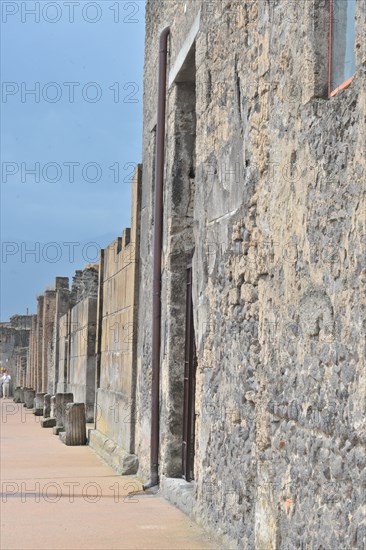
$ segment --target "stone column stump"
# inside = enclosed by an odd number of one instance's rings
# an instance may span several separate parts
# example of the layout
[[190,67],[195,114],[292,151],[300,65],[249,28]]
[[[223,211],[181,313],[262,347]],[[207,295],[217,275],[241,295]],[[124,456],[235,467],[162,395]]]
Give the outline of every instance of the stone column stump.
[[47,393],[46,393],[44,397],[43,403],[43,414],[44,418],[50,418],[51,416],[51,399],[52,395]]
[[20,400],[19,402],[24,404],[25,402],[24,397],[24,393],[27,388],[23,387],[21,387],[20,390]]
[[55,418],[56,417],[55,413],[56,401],[56,397],[53,395],[50,400],[50,416],[51,418]]
[[53,435],[57,435],[61,432],[65,431],[65,426],[64,428],[66,405],[69,403],[73,403],[73,393],[57,393],[55,397],[55,412],[56,424],[53,430]]
[[25,407],[28,409],[33,409],[34,407],[34,401],[36,393],[35,390],[31,389],[26,389],[24,393]]
[[44,398],[43,415],[44,418],[41,422],[41,426],[44,428],[50,428],[56,426],[56,420],[52,415],[53,411],[50,410],[52,409],[51,404],[52,400],[55,401],[55,397],[50,394],[45,394]]
[[86,437],[86,424],[85,403],[66,403],[65,414],[64,420],[65,424],[65,431],[59,433],[59,436],[62,442],[67,445],[72,446],[86,445],[87,438]]
[[15,403],[21,403],[22,392],[21,387],[16,387],[14,391],[14,395],[13,400]]
[[44,401],[44,396],[47,394],[45,393],[36,393],[35,399],[34,402],[34,411],[35,416],[41,416],[43,415]]

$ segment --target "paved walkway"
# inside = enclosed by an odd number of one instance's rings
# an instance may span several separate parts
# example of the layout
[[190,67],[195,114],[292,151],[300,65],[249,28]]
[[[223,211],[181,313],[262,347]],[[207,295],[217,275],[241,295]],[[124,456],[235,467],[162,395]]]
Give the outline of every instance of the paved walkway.
[[145,496],[125,497],[130,492],[142,488],[133,476],[120,477],[88,447],[65,447],[51,429],[42,429],[38,419],[21,405],[17,405],[10,400],[1,399],[1,478],[2,488],[1,517],[1,550],[30,550],[55,549],[62,550],[162,549],[202,550],[216,548],[206,535],[181,512],[159,496]]

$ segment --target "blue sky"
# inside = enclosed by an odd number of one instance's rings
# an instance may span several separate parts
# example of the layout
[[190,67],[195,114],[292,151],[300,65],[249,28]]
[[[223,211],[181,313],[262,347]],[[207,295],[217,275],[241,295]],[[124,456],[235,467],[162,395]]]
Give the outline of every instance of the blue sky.
[[2,82],[1,113],[1,237],[2,243],[1,266],[1,321],[7,320],[12,314],[35,313],[36,296],[52,284],[56,276],[72,276],[75,270],[96,259],[99,249],[115,239],[130,222],[130,177],[134,164],[141,161],[144,28],[144,1],[103,1],[96,2],[74,2],[73,10],[64,2],[2,2],[1,46]]

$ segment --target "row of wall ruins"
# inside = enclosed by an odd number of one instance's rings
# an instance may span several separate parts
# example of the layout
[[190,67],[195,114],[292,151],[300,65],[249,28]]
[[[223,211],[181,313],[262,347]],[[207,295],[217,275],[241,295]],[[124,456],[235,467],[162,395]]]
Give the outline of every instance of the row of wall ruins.
[[[70,287],[68,277],[56,277],[54,285],[37,298],[37,314],[29,316],[26,346],[21,356],[22,368],[14,369],[14,400],[32,406],[35,414],[44,414],[43,427],[53,427],[57,434],[63,431],[67,403],[83,404],[85,412],[85,422],[90,430],[88,436],[90,445],[121,474],[136,473],[138,469],[138,460],[134,452],[135,430],[137,313],[138,307],[138,274],[140,202],[142,169],[140,164],[136,169],[132,185],[132,204],[131,227],[124,230],[122,235],[100,252],[100,263],[86,266],[84,270],[76,270]],[[58,419],[56,412],[57,407],[62,410]],[[55,400],[51,414],[51,399]]]

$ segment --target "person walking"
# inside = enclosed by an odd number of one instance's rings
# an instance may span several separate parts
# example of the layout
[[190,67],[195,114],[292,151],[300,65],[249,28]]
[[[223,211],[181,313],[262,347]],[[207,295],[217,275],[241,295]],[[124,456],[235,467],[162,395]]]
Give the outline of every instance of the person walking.
[[5,371],[2,377],[3,387],[3,398],[9,398],[9,392],[11,376],[9,375],[7,371]]

